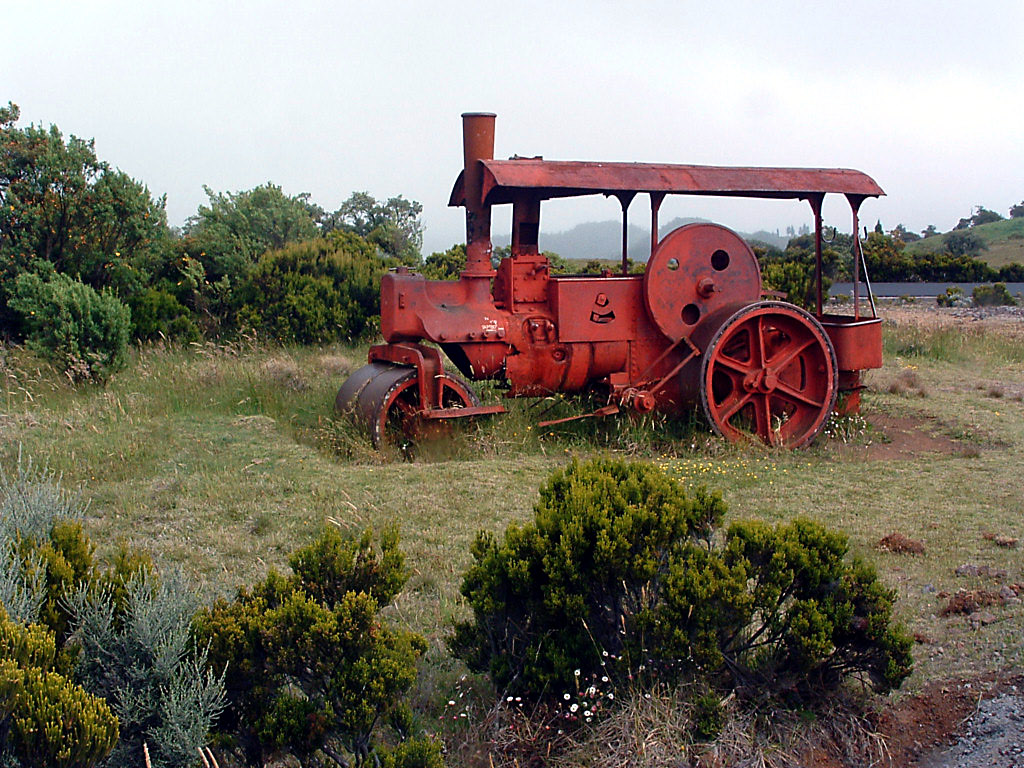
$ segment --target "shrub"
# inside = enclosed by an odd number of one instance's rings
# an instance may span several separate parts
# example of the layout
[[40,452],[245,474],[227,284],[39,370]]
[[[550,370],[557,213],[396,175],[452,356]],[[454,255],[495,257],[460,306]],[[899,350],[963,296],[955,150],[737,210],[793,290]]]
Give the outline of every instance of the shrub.
[[[94,547],[83,534],[79,518],[86,508],[76,496],[67,492],[51,473],[34,469],[30,461],[19,461],[15,473],[0,472],[0,553],[8,555],[0,563],[0,598],[10,614],[22,622],[38,621],[49,637],[46,664],[37,664],[47,673],[74,674],[90,693],[105,697],[121,721],[122,738],[110,760],[116,765],[137,763],[144,739],[151,745],[154,766],[187,765],[193,763],[197,748],[205,742],[211,718],[216,712],[224,687],[204,670],[204,653],[196,651],[189,634],[195,605],[191,591],[176,577],[160,580],[149,557],[120,544],[109,566],[101,569],[94,561]],[[72,683],[62,679],[38,679],[29,675],[20,681],[70,708],[91,700],[82,689],[60,693]],[[0,625],[0,655],[16,646]],[[77,743],[69,737],[69,750]],[[24,652],[11,653],[22,660]]]
[[93,579],[93,548],[83,534],[79,520],[84,514],[86,506],[77,495],[68,492],[52,473],[34,468],[32,461],[19,458],[15,471],[10,475],[0,465],[0,566],[0,601],[12,617],[22,621],[41,621],[54,631],[60,644],[66,639],[68,614],[62,603],[63,594],[81,583],[91,583]]
[[[221,600],[197,619],[199,636],[210,645],[210,661],[225,670],[229,706],[220,729],[234,736],[250,763],[261,763],[269,753],[282,749],[304,757],[320,751],[342,766],[348,763],[345,752],[360,766],[377,754],[375,739],[378,729],[416,679],[416,662],[427,647],[421,636],[388,628],[379,617],[380,609],[396,595],[407,579],[396,533],[387,531],[375,548],[370,531],[358,539],[347,539],[334,529],[327,529],[317,541],[291,555],[293,574],[289,577],[273,571],[251,590],[241,590],[232,602]],[[431,764],[397,762],[401,765]]]
[[944,294],[937,294],[936,299],[937,305],[943,307],[952,307],[964,305],[964,294],[962,289],[958,286],[948,286]]
[[205,743],[212,722],[223,707],[224,684],[206,668],[206,651],[195,648],[191,624],[197,606],[194,595],[176,572],[162,577],[145,570],[135,573],[124,586],[125,604],[122,614],[111,591],[80,588],[69,600],[74,618],[74,639],[82,649],[77,673],[86,690],[107,699],[121,724],[121,739],[110,758],[113,765],[127,765],[138,761],[144,742],[148,744],[152,763],[156,768],[172,768],[193,763],[198,749]]
[[[796,261],[778,261],[765,264],[762,269],[762,276],[765,288],[785,293],[788,301],[806,309],[814,309],[817,299],[814,267],[811,263]],[[827,296],[831,281],[823,275],[823,295]]]
[[95,765],[110,752],[118,737],[118,723],[103,700],[90,695],[58,673],[44,671],[34,667],[20,667],[7,660],[0,663],[0,719],[10,731],[9,743],[3,745],[6,753],[19,759],[22,765],[44,765],[50,768],[88,768]]
[[720,498],[699,490],[691,496],[654,466],[599,459],[558,472],[541,488],[534,523],[509,527],[500,543],[491,534],[479,533],[473,547],[474,561],[461,586],[475,618],[457,626],[451,648],[474,668],[489,671],[498,687],[536,698],[551,698],[573,689],[580,678],[610,675],[633,678],[647,671],[660,680],[695,675],[711,686],[727,685],[749,694],[766,693],[811,700],[833,691],[847,676],[860,677],[881,691],[897,687],[910,672],[909,639],[890,623],[894,594],[882,586],[869,566],[857,561],[846,563],[847,539],[805,519],[774,527],[758,523],[734,523],[722,538],[714,534],[725,508]]
[[972,294],[972,298],[975,305],[980,306],[999,306],[1003,305],[1012,306],[1016,304],[1016,302],[1007,289],[1005,283],[997,283],[990,285],[979,285],[974,288]]
[[128,298],[128,304],[131,311],[133,338],[142,341],[156,340],[162,338],[178,340],[185,342],[197,341],[201,336],[199,330],[188,309],[170,292],[158,288],[150,287],[144,291],[133,294]]
[[56,646],[52,632],[39,625],[15,623],[0,609],[0,763],[6,766],[37,765],[90,768],[110,752],[118,737],[118,724],[104,701],[91,695],[54,670]]
[[601,459],[582,464],[575,460],[567,469],[555,473],[541,489],[533,524],[509,527],[502,542],[482,531],[472,545],[474,563],[464,577],[462,591],[474,611],[474,621],[458,624],[451,648],[475,669],[489,671],[496,685],[537,697],[574,689],[578,676],[587,679],[600,674],[610,658],[635,668],[643,657],[642,634],[653,622],[657,592],[673,559],[682,555],[690,542],[706,539],[725,511],[721,498],[700,491],[692,497],[653,465]]
[[356,338],[364,332],[371,317],[379,313],[380,278],[387,266],[377,255],[374,248],[356,235],[346,232],[336,232],[328,237],[290,245],[262,256],[238,290],[238,323],[241,328],[251,328],[280,342],[319,343]]
[[126,364],[131,311],[110,292],[97,293],[94,289],[63,274],[55,274],[45,281],[36,274],[26,273],[17,277],[13,294],[8,302],[9,306],[21,314],[27,333],[28,344],[55,362],[74,380],[91,379],[104,380]]

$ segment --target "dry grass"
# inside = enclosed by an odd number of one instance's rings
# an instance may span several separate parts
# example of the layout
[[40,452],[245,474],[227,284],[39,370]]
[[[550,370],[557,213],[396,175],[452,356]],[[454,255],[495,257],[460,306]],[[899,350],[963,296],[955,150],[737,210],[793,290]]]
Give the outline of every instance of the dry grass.
[[548,765],[569,768],[585,765],[595,768],[673,768],[684,765],[696,768],[796,768],[807,765],[809,760],[825,757],[852,765],[871,765],[879,763],[886,755],[884,740],[863,715],[863,702],[840,694],[828,707],[803,712],[774,708],[760,709],[743,706],[731,695],[722,702],[725,718],[722,732],[713,740],[704,742],[694,738],[694,712],[689,700],[692,690],[660,687],[650,691],[634,691],[627,696],[621,707],[587,730],[574,735],[571,746],[548,761]]
[[[287,554],[309,541],[329,519],[351,531],[397,523],[413,577],[387,615],[427,636],[430,643],[414,702],[425,722],[440,715],[463,668],[444,649],[452,620],[466,615],[458,590],[474,535],[482,529],[496,532],[530,517],[540,483],[574,454],[623,450],[658,463],[687,485],[705,485],[722,492],[733,518],[758,518],[777,523],[802,514],[848,534],[852,553],[875,562],[883,581],[897,591],[896,615],[916,636],[932,640],[915,651],[916,672],[904,688],[918,691],[924,682],[1024,666],[1024,612],[1007,602],[986,607],[996,621],[981,625],[966,614],[937,615],[957,588],[994,590],[984,573],[955,575],[956,567],[968,563],[1007,573],[1005,585],[1024,582],[1020,552],[981,538],[984,530],[1017,539],[1024,516],[1019,458],[1024,447],[1024,406],[1016,396],[1024,379],[1024,326],[962,324],[942,314],[902,310],[886,326],[886,366],[867,376],[864,414],[885,412],[938,425],[962,447],[953,456],[929,452],[898,461],[847,460],[838,438],[792,454],[716,441],[702,426],[607,419],[541,435],[531,428],[540,419],[564,415],[572,404],[516,401],[509,416],[478,421],[453,441],[454,456],[421,456],[411,463],[374,453],[359,430],[334,419],[331,408],[341,378],[365,357],[365,351],[344,348],[300,349],[265,348],[249,343],[144,350],[105,387],[73,387],[25,350],[0,349],[0,463],[12,467],[19,446],[90,499],[87,531],[104,554],[122,537],[149,550],[162,562],[181,565],[207,597],[262,578],[269,566],[286,567]],[[650,725],[658,716],[682,724],[687,710],[664,712],[667,701],[644,701],[632,712],[653,736],[649,748],[669,756],[684,736]],[[875,549],[877,541],[896,530],[923,545],[925,551],[911,558]],[[608,721],[602,738],[641,744],[645,729]],[[764,753],[765,764],[785,765],[781,751],[798,749],[801,740],[780,734]],[[901,379],[928,397],[888,392],[889,383]],[[592,749],[588,759],[599,760],[600,742],[578,733],[579,749]],[[806,730],[807,738],[829,732],[821,717]],[[500,393],[483,388],[485,399],[497,403]],[[1003,387],[1006,397],[989,397],[991,387]],[[737,713],[736,729],[751,732]]]

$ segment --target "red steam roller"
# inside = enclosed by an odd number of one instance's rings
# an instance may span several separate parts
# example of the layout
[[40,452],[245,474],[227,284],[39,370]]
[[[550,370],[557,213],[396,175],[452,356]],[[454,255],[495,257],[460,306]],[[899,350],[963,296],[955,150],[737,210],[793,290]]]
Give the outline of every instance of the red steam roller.
[[[483,406],[465,379],[502,381],[512,398],[598,390],[608,401],[596,414],[656,411],[679,415],[699,409],[714,431],[731,440],[755,439],[784,449],[805,446],[820,432],[839,399],[845,413],[858,409],[862,371],[882,365],[881,325],[871,300],[871,316],[860,316],[861,255],[858,237],[854,237],[854,314],[825,314],[822,293],[822,205],[825,194],[843,194],[851,207],[855,234],[862,201],[885,194],[869,176],[855,170],[730,167],[656,164],[547,161],[540,158],[493,160],[495,114],[469,113],[463,115],[464,166],[451,194],[450,205],[466,208],[467,260],[458,281],[435,281],[401,267],[381,279],[381,327],[386,343],[370,348],[368,364],[353,374],[340,389],[335,406],[367,426],[375,445],[421,440],[442,432],[447,420],[502,412],[502,405]],[[813,210],[817,290],[815,313],[765,294],[755,253],[740,236],[711,222],[687,224],[657,240],[659,207],[667,194],[806,200]],[[595,194],[617,197],[623,213],[622,270],[598,275],[554,275],[537,243],[542,200]],[[638,193],[650,197],[652,241],[645,273],[628,274],[626,256],[627,210]],[[504,203],[512,206],[511,253],[492,266],[491,209]]]

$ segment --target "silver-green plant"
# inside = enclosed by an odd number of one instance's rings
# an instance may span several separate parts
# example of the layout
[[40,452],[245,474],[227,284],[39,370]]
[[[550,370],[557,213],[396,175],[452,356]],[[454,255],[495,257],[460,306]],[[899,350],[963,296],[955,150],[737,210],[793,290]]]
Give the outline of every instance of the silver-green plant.
[[198,606],[195,596],[179,572],[172,571],[161,577],[144,570],[128,579],[124,609],[120,610],[111,591],[80,588],[69,600],[75,639],[82,649],[77,674],[85,690],[105,698],[121,724],[121,740],[104,764],[112,766],[136,764],[146,742],[153,768],[175,768],[194,764],[197,750],[205,744],[211,725],[224,706],[225,694],[223,680],[207,668],[205,649],[196,647],[191,630],[192,618]]

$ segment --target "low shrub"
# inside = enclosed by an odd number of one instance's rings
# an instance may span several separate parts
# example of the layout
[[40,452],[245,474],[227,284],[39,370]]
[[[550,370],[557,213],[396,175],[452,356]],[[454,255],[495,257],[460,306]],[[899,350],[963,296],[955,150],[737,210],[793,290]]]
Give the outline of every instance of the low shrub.
[[[12,473],[0,469],[0,603],[18,624],[14,629],[0,621],[0,658],[13,658],[24,666],[28,660],[42,671],[20,673],[14,684],[30,687],[29,712],[41,701],[53,700],[35,715],[21,713],[33,739],[49,738],[58,712],[80,724],[63,731],[63,751],[50,762],[30,762],[25,765],[91,765],[114,749],[106,765],[138,764],[144,740],[150,747],[154,767],[193,764],[197,748],[205,743],[211,720],[223,699],[223,685],[205,669],[205,654],[197,649],[190,634],[195,605],[193,590],[173,575],[160,579],[149,557],[122,544],[104,568],[94,561],[94,546],[83,533],[80,520],[86,505],[61,487],[60,479],[21,460]],[[31,754],[46,755],[47,743],[32,740]],[[113,741],[106,740],[108,718],[114,724]],[[111,707],[121,723],[119,743]]]
[[936,301],[939,307],[950,307],[961,306],[966,303],[963,290],[958,286],[948,286],[945,293],[936,295]]
[[[358,539],[347,539],[331,527],[314,543],[295,552],[289,561],[294,574],[286,576],[274,571],[251,589],[242,589],[233,601],[220,600],[196,620],[201,642],[209,644],[211,662],[224,671],[229,705],[219,729],[233,738],[251,764],[261,764],[271,753],[284,750],[302,758],[319,753],[342,765],[381,761],[388,751],[377,748],[381,722],[386,722],[416,678],[416,663],[427,647],[421,636],[387,627],[378,615],[404,585],[407,576],[395,531],[386,531],[375,546],[370,531]],[[390,756],[393,765],[432,765],[429,746],[414,748],[410,745]]]
[[90,590],[83,585],[69,600],[75,629],[73,640],[82,649],[76,674],[86,690],[107,700],[120,722],[121,737],[110,758],[111,765],[128,765],[137,762],[147,743],[153,768],[174,768],[194,763],[197,750],[206,743],[210,727],[224,705],[224,683],[207,668],[205,650],[196,646],[192,634],[192,618],[197,608],[195,596],[178,574],[172,573],[161,578],[153,571],[141,570],[123,584],[123,607],[110,589]]
[[972,292],[972,300],[976,306],[1012,306],[1016,304],[1015,300],[1009,292],[1005,283],[995,283],[990,285],[980,285],[975,287]]
[[61,273],[55,273],[46,280],[33,273],[24,273],[17,278],[13,294],[7,304],[22,316],[28,345],[53,361],[75,381],[92,379],[103,381],[126,364],[131,319],[130,310],[110,292],[97,293],[93,288]]
[[13,767],[41,765],[74,768],[90,768],[108,755],[118,738],[118,722],[102,699],[90,695],[55,669],[57,650],[53,633],[41,625],[20,623],[9,618],[4,610],[0,608],[0,764]]
[[894,593],[882,587],[870,566],[855,560],[847,563],[847,539],[805,519],[774,527],[754,522],[733,523],[723,535],[717,531],[726,507],[719,497],[698,489],[691,495],[653,465],[599,459],[557,471],[541,489],[533,523],[509,526],[502,541],[483,531],[473,544],[473,561],[461,588],[475,616],[458,626],[450,647],[474,669],[489,672],[499,689],[536,699],[553,699],[575,689],[577,682],[601,675],[623,680],[698,678],[711,687],[729,687],[749,695],[777,695],[803,701],[818,699],[835,690],[846,677],[858,677],[882,692],[899,686],[911,670],[910,640],[891,623]]

